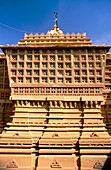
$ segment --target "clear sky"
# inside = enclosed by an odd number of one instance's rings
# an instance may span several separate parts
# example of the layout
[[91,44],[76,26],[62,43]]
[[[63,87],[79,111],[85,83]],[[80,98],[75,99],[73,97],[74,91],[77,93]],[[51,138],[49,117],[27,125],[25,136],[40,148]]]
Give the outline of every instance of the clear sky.
[[[0,0],[0,23],[2,23],[15,28],[21,30],[28,32],[32,32],[41,34],[42,32],[45,34],[53,27],[54,23],[54,11],[58,11],[58,24],[60,29],[66,34],[67,32],[72,33],[76,33],[80,32],[81,34],[86,31],[87,37],[91,38],[93,42],[93,44],[104,44],[111,45],[111,0]],[[13,44],[17,44],[18,41],[24,37],[24,32],[15,31],[0,24],[0,45]]]

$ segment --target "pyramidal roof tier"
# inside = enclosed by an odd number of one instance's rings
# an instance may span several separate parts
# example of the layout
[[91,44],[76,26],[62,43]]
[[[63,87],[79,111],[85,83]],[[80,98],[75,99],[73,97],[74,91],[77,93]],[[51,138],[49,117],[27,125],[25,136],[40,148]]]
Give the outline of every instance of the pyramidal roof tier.
[[46,48],[44,49],[53,48],[81,48],[87,48],[85,47],[92,48],[103,48],[103,47],[108,49],[108,51],[111,47],[111,46],[103,44],[101,45],[93,45],[91,39],[86,37],[86,32],[85,32],[82,34],[78,33],[76,34],[74,33],[70,34],[68,33],[64,34],[63,31],[58,28],[57,24],[55,24],[52,29],[47,32],[45,36],[44,32],[39,35],[38,33],[34,34],[30,33],[29,35],[25,33],[24,38],[25,39],[20,39],[20,40],[17,45],[11,45],[7,44],[6,46],[2,46],[2,44],[0,47],[5,54],[5,52],[6,49],[14,49],[12,48],[21,49],[29,49],[34,48],[32,49],[39,48]]
[[21,39],[19,43],[18,41],[18,45],[51,45],[49,44],[54,45],[68,45],[66,44],[71,45],[91,45],[92,43],[91,39],[90,38],[86,38],[86,33],[81,34],[79,33],[75,34],[75,33],[70,34],[68,33],[64,34],[62,30],[60,30],[56,24],[55,24],[52,29],[48,31],[46,35],[43,33],[39,35],[37,32],[34,36],[32,33],[30,34],[29,35],[25,33],[24,38],[25,39]]

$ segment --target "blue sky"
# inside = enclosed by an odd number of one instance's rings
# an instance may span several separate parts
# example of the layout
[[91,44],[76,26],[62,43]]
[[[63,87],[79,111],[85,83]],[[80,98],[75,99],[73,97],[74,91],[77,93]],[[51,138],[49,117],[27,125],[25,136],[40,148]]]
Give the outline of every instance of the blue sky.
[[[41,34],[42,32],[45,34],[53,27],[54,23],[54,11],[58,11],[58,24],[60,29],[66,34],[67,32],[72,33],[76,33],[80,32],[81,33],[86,32],[87,36],[91,38],[93,42],[93,44],[104,44],[111,45],[111,0],[0,0],[0,23],[2,23],[15,28],[18,29],[28,32],[32,32]],[[24,33],[22,32],[16,31],[6,27],[0,24],[0,45],[13,44],[17,44],[18,41],[24,37]]]

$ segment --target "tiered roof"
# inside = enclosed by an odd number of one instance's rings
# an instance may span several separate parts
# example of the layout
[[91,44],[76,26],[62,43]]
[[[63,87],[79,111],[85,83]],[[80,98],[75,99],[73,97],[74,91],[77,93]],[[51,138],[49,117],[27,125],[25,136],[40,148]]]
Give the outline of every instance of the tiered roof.
[[76,34],[72,33],[73,34],[66,33],[68,34],[64,34],[57,26],[58,25],[54,25],[52,29],[48,31],[46,35],[44,33],[40,34],[40,35],[36,33],[34,36],[32,33],[28,35],[27,36],[26,32],[23,40],[22,38],[18,44],[19,45],[44,45],[42,44],[47,45],[51,45],[49,44],[53,45],[56,44],[63,45],[61,44],[65,45],[69,45],[68,44],[72,45],[76,44],[77,45],[83,44],[84,45],[91,45],[92,43],[91,39],[90,38],[86,38],[86,33],[80,34],[81,33]]
[[83,47],[93,48],[100,47],[98,48],[104,47],[108,49],[108,51],[111,47],[111,46],[105,45],[106,44],[98,45],[93,45],[91,39],[86,37],[86,33],[85,32],[82,34],[79,33],[75,34],[76,33],[68,34],[70,33],[65,34],[58,28],[56,24],[55,24],[52,29],[48,31],[46,35],[43,33],[39,35],[37,32],[34,36],[32,33],[28,35],[25,32],[24,39],[20,39],[20,43],[19,41],[17,45],[12,45],[0,46],[5,54],[5,49],[32,49],[46,48],[44,49],[51,48],[55,48],[53,49],[60,48],[81,48],[79,47],[85,48]]

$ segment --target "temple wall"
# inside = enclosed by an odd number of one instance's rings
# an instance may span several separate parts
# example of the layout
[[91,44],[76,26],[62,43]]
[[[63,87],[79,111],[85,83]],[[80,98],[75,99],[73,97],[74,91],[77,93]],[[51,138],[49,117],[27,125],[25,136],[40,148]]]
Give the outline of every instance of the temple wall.
[[55,25],[46,35],[30,34],[29,37],[26,33],[25,36],[17,45],[7,46],[1,46],[4,54],[0,54],[0,135],[0,170],[48,170],[52,169],[63,170],[82,170],[105,169],[111,167],[111,136],[110,138],[111,130],[111,93],[110,95],[111,76],[110,59],[111,55],[107,53],[111,46],[99,45],[92,45],[90,38],[86,38],[86,34],[65,34]]

